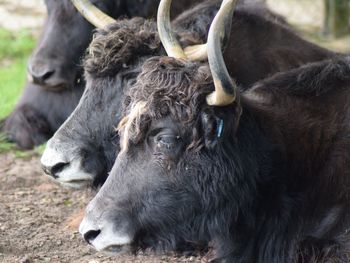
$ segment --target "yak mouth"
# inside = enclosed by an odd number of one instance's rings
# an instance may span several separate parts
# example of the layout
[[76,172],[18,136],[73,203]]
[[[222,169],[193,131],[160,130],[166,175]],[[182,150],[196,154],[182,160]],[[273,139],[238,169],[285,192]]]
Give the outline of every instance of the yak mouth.
[[116,241],[108,242],[108,240],[95,240],[90,243],[90,245],[95,249],[107,255],[112,256],[120,255],[130,253],[132,253],[133,249],[132,248],[132,242],[129,242],[129,240],[125,242]]
[[74,169],[74,168],[70,170],[69,167],[67,170],[57,175],[57,178],[53,178],[56,182],[60,183],[63,186],[76,189],[80,189],[93,185],[94,179],[94,174],[87,173],[82,170]]
[[81,189],[89,187],[93,185],[93,180],[91,179],[86,179],[67,181],[60,181],[56,179],[55,181],[60,183],[63,187],[74,189]]
[[74,75],[72,79],[62,78],[60,77],[56,79],[46,81],[44,83],[36,81],[33,77],[29,76],[27,77],[28,81],[40,86],[45,90],[49,92],[62,92],[64,91],[73,89],[80,86],[85,85],[82,72],[78,72]]
[[67,180],[62,180],[59,178],[54,178],[50,175],[46,174],[47,177],[53,182],[57,184],[57,183],[63,187],[77,190],[86,188],[92,186],[94,181],[92,178],[87,178],[77,179],[66,181]]
[[58,92],[63,91],[69,89],[72,85],[68,83],[61,83],[54,85],[43,85],[39,83],[37,83],[37,84],[42,86],[44,90],[52,92]]
[[83,189],[92,186],[94,183],[94,178],[91,176],[87,174],[80,174],[82,175],[81,177],[69,178],[61,178],[59,174],[57,178],[55,178],[48,174],[46,174],[53,182],[58,183],[62,186],[66,188],[77,189]]
[[34,84],[38,85],[43,89],[50,92],[58,92],[63,91],[69,89],[74,86],[75,81],[72,82],[68,81],[63,80],[65,79],[50,80],[43,82],[35,80],[33,77],[28,74],[27,77],[28,81]]
[[104,248],[100,251],[106,254],[106,255],[113,256],[120,255],[128,253],[132,252],[131,251],[131,246],[128,244],[124,244],[126,245],[110,245],[105,248]]
[[[84,187],[92,185],[96,177],[95,173],[85,171],[80,158],[74,159],[68,162],[63,153],[57,151],[47,147],[44,152],[41,159],[42,168],[47,176],[55,182],[69,188],[80,189]],[[57,168],[61,163],[62,165],[61,167]],[[56,167],[54,172],[54,167]]]
[[56,179],[50,175],[46,175],[52,180],[57,183],[58,183],[63,186],[69,188],[78,189],[82,189],[93,185],[94,180],[93,175],[88,174],[83,172],[77,172],[77,173],[73,175],[73,174],[66,173],[62,173],[57,175]]
[[[87,210],[84,218],[81,222],[79,227],[79,231],[82,236],[87,243],[92,246],[96,250],[101,252],[115,255],[123,253],[130,252],[133,243],[134,235],[132,230],[128,230],[129,221],[125,221],[124,223],[119,225],[116,230],[116,226],[113,222],[113,220],[108,220],[107,218],[101,219],[101,217],[95,218],[92,214],[91,210]],[[123,223],[123,220],[119,221]]]

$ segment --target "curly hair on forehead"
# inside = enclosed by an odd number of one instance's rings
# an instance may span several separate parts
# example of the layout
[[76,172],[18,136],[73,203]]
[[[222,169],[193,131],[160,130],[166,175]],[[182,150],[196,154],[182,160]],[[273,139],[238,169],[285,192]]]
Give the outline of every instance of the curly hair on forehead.
[[146,61],[142,67],[142,71],[135,84],[130,90],[127,97],[124,102],[124,107],[123,112],[125,117],[121,122],[119,126],[119,130],[128,129],[126,139],[135,142],[135,143],[143,138],[152,119],[158,119],[170,115],[175,119],[183,123],[190,123],[195,122],[202,107],[206,102],[205,98],[214,88],[210,71],[206,63],[193,62],[166,57],[153,57]]
[[119,72],[122,68],[127,67],[140,57],[150,55],[160,54],[161,46],[157,31],[155,22],[153,20],[149,20],[142,18],[134,18],[132,19],[121,19],[110,25],[104,29],[100,29],[95,33],[92,41],[89,47],[89,52],[84,59],[84,68],[86,73],[98,78],[113,76]]
[[[180,121],[191,121],[194,117],[198,109],[205,101],[205,97],[209,92],[213,90],[213,84],[210,71],[206,63],[193,62],[166,57],[154,57],[147,60],[144,64],[141,72],[137,79],[136,84],[132,87],[128,96],[129,105],[138,101],[146,101],[148,106],[148,114],[153,118],[158,118],[166,116],[170,113]],[[125,109],[128,110],[128,104]]]

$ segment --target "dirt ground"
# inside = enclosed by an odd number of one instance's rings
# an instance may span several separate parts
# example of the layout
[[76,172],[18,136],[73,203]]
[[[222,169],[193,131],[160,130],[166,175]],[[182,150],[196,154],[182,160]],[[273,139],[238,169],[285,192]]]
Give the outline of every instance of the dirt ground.
[[38,156],[23,158],[16,157],[14,153],[0,154],[0,262],[6,263],[63,262],[91,263],[114,262],[122,263],[131,262],[141,263],[166,262],[200,262],[200,258],[192,257],[177,257],[172,255],[156,256],[139,256],[125,255],[111,258],[96,252],[83,241],[77,230],[79,216],[94,193],[90,190],[73,190],[65,189],[50,180],[41,170]]

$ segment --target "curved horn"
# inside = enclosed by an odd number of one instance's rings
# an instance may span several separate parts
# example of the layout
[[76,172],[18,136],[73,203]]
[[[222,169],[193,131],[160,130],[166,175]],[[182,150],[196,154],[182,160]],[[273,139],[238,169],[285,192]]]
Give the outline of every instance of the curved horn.
[[176,38],[171,29],[170,14],[170,9],[172,1],[170,0],[161,0],[158,8],[157,19],[157,24],[159,36],[162,43],[168,55],[168,56],[180,59],[186,59],[196,61],[201,61],[207,59],[207,45],[205,44],[196,45],[187,47],[183,49]]
[[96,27],[99,28],[103,28],[110,24],[115,22],[115,20],[109,16],[104,13],[95,6],[88,1],[90,0],[71,0],[72,3],[83,17]]
[[184,48],[184,52],[186,56],[189,60],[198,61],[202,61],[207,60],[208,57],[207,52],[207,44],[198,44],[200,45],[195,45],[189,46]]
[[223,0],[221,6],[210,27],[208,38],[208,46],[207,50],[208,54],[208,60],[214,83],[215,91],[207,96],[207,101],[208,105],[219,106],[225,106],[234,102],[236,98],[236,93],[237,87],[235,83],[231,78],[227,70],[223,57],[222,50],[222,44],[226,42],[225,40],[229,38],[231,27],[233,13],[237,0]]
[[157,19],[157,24],[159,36],[162,43],[168,55],[168,56],[180,59],[185,59],[187,58],[183,50],[178,41],[171,30],[170,16],[170,12],[171,0],[161,0],[158,8]]

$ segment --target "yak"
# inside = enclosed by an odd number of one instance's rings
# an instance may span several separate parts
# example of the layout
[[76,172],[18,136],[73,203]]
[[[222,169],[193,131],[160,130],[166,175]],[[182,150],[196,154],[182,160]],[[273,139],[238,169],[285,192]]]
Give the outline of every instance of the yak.
[[[113,164],[118,151],[118,138],[114,129],[120,119],[122,96],[136,79],[145,60],[151,56],[165,54],[161,46],[155,23],[147,20],[136,19],[119,21],[104,29],[98,31],[90,46],[90,53],[86,56],[84,64],[87,86],[79,105],[68,119],[48,142],[41,160],[45,172],[61,183],[67,186],[80,187],[93,184],[97,185],[103,183]],[[259,80],[278,72],[294,68],[309,62],[322,60],[338,55],[333,52],[319,47],[302,39],[296,34],[280,19],[259,3],[246,3],[239,1],[235,13],[235,18],[232,24],[232,36],[228,42],[224,57],[229,58],[227,62],[229,71],[239,84],[245,87]],[[188,47],[205,43],[210,24],[220,5],[220,1],[206,1],[180,15],[172,24],[176,34],[173,38],[179,40],[182,45]]]
[[[84,19],[69,0],[58,1],[54,0],[46,0],[47,16],[39,41],[28,62],[28,74],[29,80],[25,87],[22,95],[13,112],[5,119],[1,129],[7,136],[9,140],[15,142],[20,148],[29,149],[48,140],[76,107],[84,90],[85,84],[82,74],[83,70],[80,60],[92,38],[94,26]],[[132,0],[96,0],[92,2],[99,8],[113,18],[139,16],[148,18],[155,15],[159,0],[148,0],[144,1]],[[186,9],[199,0],[186,1],[180,0],[175,3],[175,15]]]
[[253,84],[251,88],[239,87],[227,72],[221,49],[224,31],[227,36],[235,0],[224,0],[221,8],[210,27],[208,39],[208,64],[184,59],[181,55],[181,47],[175,45],[167,50],[168,56],[152,57],[143,64],[142,70],[124,102],[123,117],[118,127],[121,148],[110,174],[105,183],[86,209],[85,217],[80,226],[80,232],[86,241],[98,250],[113,253],[144,250],[167,251],[181,251],[184,244],[201,247],[206,244],[211,248],[210,259],[214,262],[279,263],[349,262],[350,258],[350,86],[350,57],[335,57],[331,59],[312,63],[273,76]]
[[[155,30],[155,25],[148,21],[120,21],[110,28],[99,31],[91,45],[91,50],[100,50],[86,57],[85,65],[87,84],[87,89],[79,105],[69,119],[48,143],[42,159],[42,164],[46,172],[63,184],[77,187],[93,182],[97,184],[104,181],[117,153],[111,145],[116,143],[117,139],[113,127],[118,123],[120,112],[120,103],[124,90],[128,89],[130,81],[134,81],[144,60],[150,56],[164,53],[160,46],[158,34]],[[229,65],[230,73],[235,76],[239,83],[250,84],[270,74],[292,68],[311,61],[320,60],[334,56],[333,52],[323,49],[303,40],[299,37],[279,19],[264,7],[256,4],[239,4],[232,27],[235,34],[232,38],[228,48],[233,62],[241,62],[236,65]],[[219,6],[218,1],[208,1],[186,12],[173,22],[181,43],[185,45],[202,43],[206,38],[209,25]],[[116,39],[128,39],[115,45]],[[254,49],[255,43],[261,43],[261,48]],[[261,33],[261,29],[265,29],[265,33]]]

